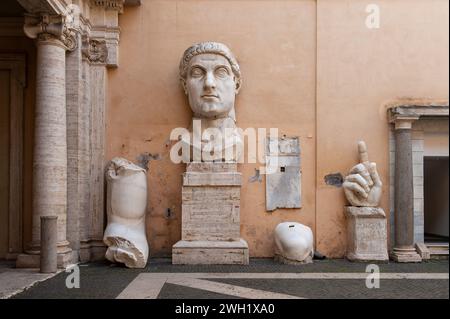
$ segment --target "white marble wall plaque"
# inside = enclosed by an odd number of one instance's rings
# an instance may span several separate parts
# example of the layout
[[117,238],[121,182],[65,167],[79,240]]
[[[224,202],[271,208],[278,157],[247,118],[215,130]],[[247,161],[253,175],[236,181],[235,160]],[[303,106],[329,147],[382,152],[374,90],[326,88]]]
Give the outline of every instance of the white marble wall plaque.
[[266,211],[273,211],[279,208],[301,208],[301,180],[300,157],[300,147],[298,137],[284,137],[279,139],[267,138],[266,147]]

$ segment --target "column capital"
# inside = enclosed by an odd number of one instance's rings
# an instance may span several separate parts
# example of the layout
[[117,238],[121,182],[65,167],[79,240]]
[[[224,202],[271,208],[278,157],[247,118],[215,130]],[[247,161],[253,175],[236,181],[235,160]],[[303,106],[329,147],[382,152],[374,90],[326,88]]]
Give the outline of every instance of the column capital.
[[406,107],[396,106],[398,107],[393,107],[388,110],[389,114],[389,122],[394,124],[396,130],[401,129],[411,129],[412,127],[413,122],[414,122],[420,118],[420,114],[417,114],[413,109]]
[[79,8],[75,5],[69,5],[65,14],[57,15],[45,13],[37,14],[25,14],[24,33],[30,38],[49,43],[61,46],[65,49],[71,51],[77,48],[78,44],[77,38],[77,34],[79,31]]
[[412,123],[419,119],[419,118],[418,114],[417,116],[395,116],[391,121],[391,123],[394,123],[395,129],[395,130],[402,129],[412,129]]

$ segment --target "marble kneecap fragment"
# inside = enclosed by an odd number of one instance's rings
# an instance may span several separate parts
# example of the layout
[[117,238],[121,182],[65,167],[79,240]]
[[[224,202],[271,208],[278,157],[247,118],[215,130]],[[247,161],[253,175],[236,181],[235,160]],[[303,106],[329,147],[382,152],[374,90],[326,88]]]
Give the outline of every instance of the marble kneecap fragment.
[[277,260],[286,263],[308,263],[312,261],[314,255],[313,238],[313,232],[308,226],[295,222],[284,222],[277,225],[274,232],[275,244],[275,256]]

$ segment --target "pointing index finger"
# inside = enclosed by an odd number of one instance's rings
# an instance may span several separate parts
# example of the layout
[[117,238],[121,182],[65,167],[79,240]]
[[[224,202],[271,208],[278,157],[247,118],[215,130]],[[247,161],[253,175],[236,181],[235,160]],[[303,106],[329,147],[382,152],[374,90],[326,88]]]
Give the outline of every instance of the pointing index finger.
[[368,154],[366,144],[364,141],[359,141],[358,144],[358,148],[360,160],[361,163],[365,163],[364,164],[369,162]]

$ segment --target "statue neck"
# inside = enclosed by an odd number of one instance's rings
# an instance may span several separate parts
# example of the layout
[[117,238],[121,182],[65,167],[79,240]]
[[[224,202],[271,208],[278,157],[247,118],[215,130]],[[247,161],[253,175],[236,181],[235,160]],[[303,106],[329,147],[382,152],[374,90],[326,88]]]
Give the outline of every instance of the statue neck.
[[193,119],[197,119],[209,121],[216,121],[216,120],[220,122],[220,120],[228,119],[232,119],[235,123],[236,121],[235,108],[233,107],[230,111],[229,113],[220,115],[215,117],[207,118],[202,115],[201,115],[194,113],[193,115]]
[[194,116],[192,120],[199,120],[201,121],[201,125],[202,131],[208,128],[217,128],[221,129],[230,128],[235,128],[236,126],[235,120],[229,116],[221,118],[199,118]]

